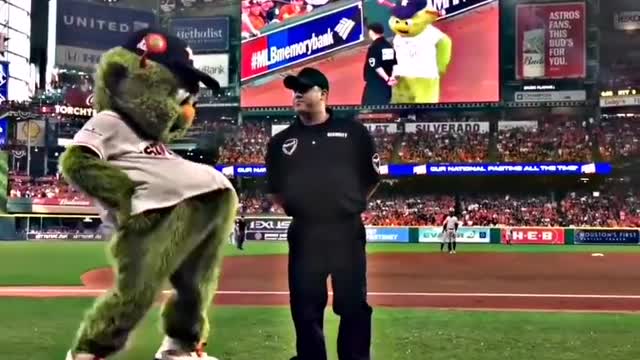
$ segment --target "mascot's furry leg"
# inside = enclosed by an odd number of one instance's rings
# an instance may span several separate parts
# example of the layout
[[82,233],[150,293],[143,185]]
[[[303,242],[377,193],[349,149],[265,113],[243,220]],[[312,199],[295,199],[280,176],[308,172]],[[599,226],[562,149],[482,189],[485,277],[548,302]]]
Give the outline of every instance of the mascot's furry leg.
[[129,334],[149,310],[162,286],[169,277],[178,292],[167,303],[165,314],[167,334],[180,348],[170,349],[176,351],[194,351],[207,334],[206,310],[214,293],[217,270],[221,256],[220,249],[232,229],[234,216],[238,200],[234,190],[226,189],[189,199],[173,207],[148,212],[132,217],[119,227],[111,242],[111,251],[117,276],[117,282],[113,290],[99,300],[87,314],[72,348],[72,353],[89,353],[104,358],[122,349],[126,343]]
[[398,82],[392,89],[392,104],[415,104],[438,103],[440,95],[440,80],[438,79],[399,77]]
[[217,286],[219,267],[211,264],[219,264],[221,247],[227,240],[233,229],[238,200],[235,192],[226,191],[198,198],[203,208],[202,213],[194,215],[200,217],[206,222],[213,213],[222,221],[206,229],[203,233],[198,235],[201,239],[200,245],[191,252],[170,278],[171,283],[176,291],[169,298],[165,303],[162,313],[164,331],[166,335],[165,339],[155,358],[160,360],[163,352],[184,349],[200,349],[206,344],[209,333],[208,310],[211,305]]

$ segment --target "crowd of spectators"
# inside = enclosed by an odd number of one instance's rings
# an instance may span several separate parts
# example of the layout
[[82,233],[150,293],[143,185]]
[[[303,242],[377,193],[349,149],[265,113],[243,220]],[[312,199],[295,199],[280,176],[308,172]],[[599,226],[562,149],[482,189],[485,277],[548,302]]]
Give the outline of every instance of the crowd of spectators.
[[426,196],[404,197],[385,197],[375,198],[369,202],[367,210],[363,214],[363,221],[367,224],[382,226],[425,226],[442,223],[447,215],[449,210],[454,207],[455,203],[453,197],[443,196]]
[[589,161],[593,160],[593,149],[590,135],[584,125],[576,119],[570,119],[563,116],[553,116],[538,122],[537,128],[515,127],[498,131],[498,138],[497,145],[499,160],[503,162],[556,162]]
[[498,225],[513,226],[556,226],[560,225],[560,217],[558,213],[556,204],[547,196],[524,196],[502,195],[500,196],[480,196],[468,197],[462,200],[463,204],[463,210],[461,218],[464,225],[471,226],[494,226]]
[[[461,198],[462,208],[458,218],[463,226],[529,226],[538,227],[571,226],[610,227],[616,226],[635,227],[640,226],[640,198],[631,192],[613,191],[595,196],[591,193],[570,193],[558,203],[549,196],[541,195],[479,195]],[[375,197],[369,202],[367,210],[363,214],[363,219],[366,224],[380,226],[441,226],[449,211],[456,205],[452,196],[421,195],[419,196],[387,196]],[[282,209],[271,203],[261,193],[241,194],[242,213],[247,215],[270,214],[284,215]]]
[[241,30],[242,38],[245,39],[260,35],[261,31],[270,24],[281,23],[293,18],[305,15],[313,11],[317,8],[326,5],[334,0],[290,0],[286,1],[260,0],[242,0],[242,26]]
[[640,154],[640,123],[638,118],[631,119],[629,118],[611,118],[609,119],[603,119],[594,131],[598,140],[599,150],[603,160],[607,161],[635,159]]
[[465,132],[461,133],[449,132],[440,133],[436,132],[419,131],[414,133],[406,133],[403,139],[398,153],[402,162],[409,163],[423,163],[427,162],[438,163],[471,163],[488,161],[489,137],[489,133],[473,132]]
[[69,200],[86,200],[86,196],[67,184],[58,176],[50,176],[34,178],[23,173],[18,173],[10,172],[9,177],[9,198],[53,198]]
[[601,69],[602,73],[599,78],[602,89],[615,90],[622,90],[634,88],[637,88],[640,83],[640,66],[635,58],[628,57],[623,57],[614,61],[609,65]]
[[248,122],[239,127],[239,130],[228,137],[220,149],[218,154],[220,154],[218,163],[223,164],[259,164],[264,163],[264,159],[266,151],[266,147],[270,137],[270,127],[264,122]]
[[[562,117],[554,117],[538,122],[537,127],[523,126],[514,126],[496,131],[496,162],[559,162],[592,161],[594,157],[594,150],[598,149],[604,160],[630,159],[640,154],[640,125],[629,119],[603,119],[598,125],[588,128],[576,119],[566,119]],[[457,131],[427,131],[388,133],[380,126],[371,131],[383,163],[397,162],[412,163],[474,163],[491,161],[489,157],[492,132]],[[222,164],[263,164],[267,143],[272,134],[271,121],[246,121],[240,126],[227,121],[223,122],[203,118],[197,120],[187,134],[189,138],[214,134],[224,134],[225,140],[219,151],[221,155],[218,162]],[[87,119],[70,117],[58,123],[59,138],[71,138]]]

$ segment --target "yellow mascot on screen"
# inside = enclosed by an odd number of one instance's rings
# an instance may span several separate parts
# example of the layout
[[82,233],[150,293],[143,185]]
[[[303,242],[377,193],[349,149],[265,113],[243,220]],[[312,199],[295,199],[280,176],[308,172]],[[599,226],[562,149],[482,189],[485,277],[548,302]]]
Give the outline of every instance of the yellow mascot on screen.
[[[440,79],[446,72],[452,56],[452,41],[450,37],[432,24],[444,13],[427,3],[427,0],[400,0],[400,2],[392,6],[392,15],[389,20],[390,29],[395,33],[393,43],[398,63],[394,68],[390,84],[393,86],[391,104],[413,104],[436,103],[440,102]],[[387,1],[382,0],[381,4]]]

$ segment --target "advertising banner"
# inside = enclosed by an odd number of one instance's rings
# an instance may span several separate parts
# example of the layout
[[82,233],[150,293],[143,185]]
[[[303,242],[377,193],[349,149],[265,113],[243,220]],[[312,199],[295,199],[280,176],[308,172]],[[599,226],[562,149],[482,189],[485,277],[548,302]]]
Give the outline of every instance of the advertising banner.
[[274,31],[251,39],[242,43],[241,50],[242,57],[241,64],[241,81],[247,80],[303,61],[307,61],[317,57],[360,42],[364,40],[363,12],[362,3],[358,2],[348,6],[310,18],[306,21],[282,27]]
[[56,39],[56,66],[85,66],[97,64],[101,53],[105,50],[123,44],[133,32],[156,24],[156,17],[151,11],[139,10],[121,7],[102,5],[85,1],[59,0],[57,4]]
[[524,92],[514,92],[514,101],[518,103],[525,102],[544,102],[567,101],[585,101],[587,97],[586,90],[564,90],[559,91],[546,91]]
[[287,218],[266,218],[247,218],[247,226],[245,236],[246,240],[287,240],[287,233],[291,220]]
[[8,131],[8,120],[7,118],[4,118],[0,119],[0,146],[4,146],[7,145]]
[[513,228],[505,228],[501,229],[502,241],[503,244],[561,244],[565,244],[564,229],[562,228],[538,227],[524,227],[520,228],[517,227]]
[[614,14],[614,28],[618,30],[627,31],[640,30],[640,11],[623,11]]
[[[263,15],[252,13],[250,7],[243,8],[241,59],[241,107],[271,107],[290,106],[290,92],[282,86],[282,78],[307,66],[318,68],[325,74],[331,86],[329,105],[370,106],[404,105],[403,101],[426,104],[449,103],[496,102],[500,100],[499,51],[500,8],[498,0],[429,0],[425,3],[444,13],[431,24],[430,28],[415,36],[395,35],[394,30],[400,33],[402,29],[391,29],[397,26],[389,22],[395,6],[414,6],[405,0],[329,1],[313,1],[313,11],[302,10],[293,17],[265,22]],[[365,82],[375,76],[375,64],[393,57],[397,62],[395,73],[401,81],[399,89],[403,88],[402,79],[409,78],[439,79],[439,87],[431,89],[417,87],[411,97],[382,95],[376,85]],[[369,23],[381,23],[385,34],[393,46],[393,50],[365,55],[372,44],[367,38],[363,17]],[[439,59],[451,59],[446,70]],[[363,76],[363,69],[367,70],[368,76]],[[409,100],[414,94],[416,99]]]
[[398,228],[369,226],[366,229],[366,238],[367,242],[377,242],[400,243],[409,243],[409,227]]
[[27,240],[104,240],[105,238],[103,234],[99,233],[68,233],[64,232],[54,233],[32,233],[27,233]]
[[79,107],[59,105],[54,105],[54,110],[56,114],[64,115],[68,115],[82,117],[91,117],[97,114],[97,111],[91,107]]
[[507,130],[519,128],[521,129],[532,130],[537,129],[538,125],[538,121],[500,121],[498,123],[498,130]]
[[[458,228],[456,242],[463,243],[490,243],[490,229],[482,227],[463,227]],[[438,243],[442,241],[442,227],[420,227],[418,233],[420,243]]]
[[31,211],[34,213],[44,213],[67,214],[80,214],[93,215],[98,214],[98,210],[90,200],[78,200],[58,198],[33,198],[31,201],[32,207]]
[[600,100],[600,107],[615,107],[636,106],[640,106],[640,94],[638,95],[619,96],[615,96],[601,97]]
[[8,93],[8,87],[10,79],[9,62],[5,61],[1,61],[0,64],[0,101],[5,101],[9,100]]
[[640,231],[636,229],[576,229],[574,233],[574,244],[638,244],[640,241]]
[[380,132],[382,133],[393,134],[399,132],[399,129],[398,124],[394,123],[364,123],[363,125],[372,133],[376,133]]
[[516,79],[555,78],[584,78],[586,74],[586,6],[584,2],[570,2],[566,3],[540,4],[524,4],[516,6]]
[[229,17],[225,16],[218,16],[216,17],[180,18],[171,18],[169,24],[169,31],[186,42],[193,52],[195,54],[218,51],[228,51],[229,47]]
[[[206,73],[215,79],[219,83],[221,87],[229,87],[229,54],[208,54],[204,55],[193,55],[193,65],[198,69]],[[201,84],[201,88],[205,86]]]
[[[589,175],[593,174],[608,175],[612,173],[612,165],[608,163],[541,163],[519,164],[452,164],[448,165],[436,164],[421,164],[417,165],[407,164],[388,164],[380,169],[381,174],[393,177],[405,177],[418,175],[439,176],[492,176],[515,175],[542,175],[546,176],[553,175],[557,176],[564,175]],[[262,177],[266,175],[266,167],[262,164],[241,165],[221,164],[214,167],[228,177]]]
[[410,133],[423,132],[446,133],[485,133],[489,132],[489,122],[433,122],[429,123],[405,123],[405,132]]
[[611,164],[605,163],[591,163],[587,164],[577,163],[526,163],[524,164],[476,164],[426,165],[426,175],[455,175],[459,174],[472,175],[540,175],[570,175],[593,174],[609,174],[612,170]]

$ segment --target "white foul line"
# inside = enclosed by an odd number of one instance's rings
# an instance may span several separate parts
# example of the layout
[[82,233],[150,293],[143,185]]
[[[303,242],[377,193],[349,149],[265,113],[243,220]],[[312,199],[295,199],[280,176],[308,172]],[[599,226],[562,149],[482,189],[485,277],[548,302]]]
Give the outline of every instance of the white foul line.
[[[517,293],[455,293],[433,292],[369,292],[368,296],[395,297],[476,297],[501,298],[510,297],[533,298],[568,298],[591,299],[636,299],[640,300],[640,295],[617,295],[613,294],[609,295],[595,294],[539,294]],[[67,287],[0,287],[0,296],[9,296],[12,294],[20,294],[31,293],[35,295],[56,294],[67,294],[71,295],[105,293],[106,289],[94,289]],[[239,295],[262,296],[276,296],[289,295],[289,291],[265,291],[221,290],[216,292],[216,295]],[[171,293],[171,290],[164,290],[163,293]]]

